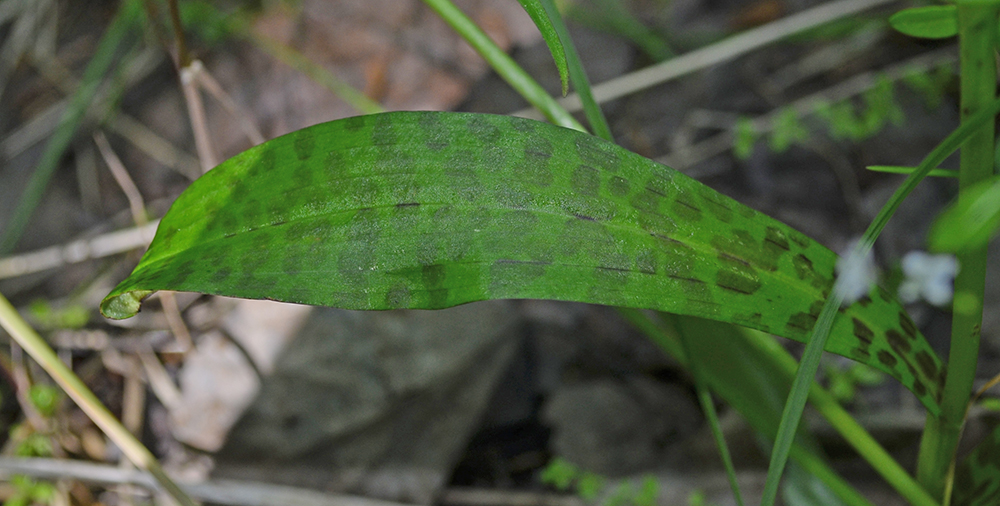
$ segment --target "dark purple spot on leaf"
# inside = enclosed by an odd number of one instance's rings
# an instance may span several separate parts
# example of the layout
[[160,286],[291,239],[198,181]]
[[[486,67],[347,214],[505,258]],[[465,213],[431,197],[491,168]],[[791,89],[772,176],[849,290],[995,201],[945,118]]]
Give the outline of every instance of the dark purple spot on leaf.
[[537,186],[546,187],[552,184],[553,175],[549,165],[549,160],[552,155],[552,146],[545,138],[533,138],[528,140],[524,150],[524,157],[519,163],[515,163],[512,168],[514,177],[522,181]]
[[857,318],[852,318],[854,336],[860,340],[866,348],[872,344],[874,336],[874,332],[864,323]]
[[893,329],[889,329],[885,333],[887,341],[892,348],[894,350],[901,355],[909,353],[911,349],[910,343],[897,331]]
[[224,281],[229,278],[232,272],[228,267],[223,267],[212,273],[209,280],[213,283],[220,283]]
[[920,350],[915,356],[918,365],[920,369],[926,377],[934,379],[938,378],[938,370],[936,361],[933,358],[926,350]]
[[614,150],[614,146],[608,143],[602,142],[594,138],[586,136],[578,136],[575,140],[575,145],[577,153],[581,161],[585,164],[607,170],[613,172],[617,172],[620,161],[619,154]]
[[802,332],[810,332],[814,326],[817,320],[816,316],[812,314],[804,312],[799,312],[792,315],[786,323],[786,327],[792,329]]
[[311,129],[302,129],[297,132],[294,139],[293,146],[296,156],[300,160],[308,160],[312,155],[315,148],[315,139]]
[[404,308],[409,308],[411,301],[411,293],[409,287],[402,283],[397,283],[386,292],[385,303],[386,307],[391,309]]
[[264,174],[273,170],[275,167],[276,156],[273,148],[265,147],[262,151],[259,158],[247,175],[247,177],[260,177]]
[[629,181],[619,176],[613,176],[609,181],[609,190],[612,195],[616,197],[625,197],[631,191]]
[[554,149],[550,141],[543,137],[534,136],[527,139],[524,148],[525,158],[533,160],[537,163],[544,164],[553,156]]
[[909,317],[905,312],[900,311],[898,316],[900,325],[906,336],[912,339],[915,339],[917,335],[917,329],[915,325]]
[[427,291],[441,288],[443,286],[447,272],[445,266],[440,264],[432,264],[430,265],[425,265],[421,267],[421,278],[424,286]]
[[892,369],[896,365],[898,361],[896,357],[892,354],[885,350],[881,350],[877,352],[877,357],[878,361],[887,367]]
[[392,122],[392,115],[380,114],[374,116],[374,123],[371,136],[372,144],[376,146],[391,146],[398,143],[396,129]]
[[357,210],[348,225],[346,236],[349,240],[363,242],[374,243],[381,233],[382,224],[378,216],[378,212],[373,208],[362,208]]
[[536,128],[537,121],[535,121],[517,117],[510,117],[510,124],[516,131],[524,133],[533,133]]
[[599,172],[595,168],[585,165],[579,165],[573,172],[571,178],[571,183],[573,190],[580,194],[593,197],[598,195],[600,184],[600,179]]
[[657,272],[657,255],[655,251],[647,249],[640,252],[636,258],[636,267],[638,271],[646,274],[655,275]]
[[701,209],[690,200],[688,195],[682,193],[678,195],[677,199],[673,203],[671,208],[678,218],[686,222],[699,222],[702,218]]
[[770,245],[779,250],[790,251],[790,246],[787,238],[783,231],[775,227],[767,227],[765,235],[765,246]]
[[647,179],[645,183],[645,186],[647,190],[663,198],[669,198],[671,193],[672,185],[671,174],[658,175],[654,175]]
[[450,144],[449,132],[442,123],[438,114],[425,114],[418,117],[418,122],[421,131],[426,135],[424,143],[427,148],[433,151],[440,151],[448,147]]
[[815,288],[823,289],[829,287],[831,281],[820,276],[815,270],[813,262],[803,254],[801,253],[793,257],[792,261],[796,274],[800,280],[806,281]]
[[762,284],[755,270],[751,267],[742,263],[729,260],[721,262],[724,265],[719,270],[716,277],[716,285],[723,289],[734,292],[747,295],[751,295],[761,288]]
[[705,207],[711,214],[724,223],[730,223],[734,215],[733,211],[729,204],[724,201],[722,195],[716,194],[711,189],[704,187],[701,191],[702,200],[707,204]]
[[502,136],[502,132],[492,121],[481,115],[473,115],[469,120],[467,124],[468,132],[484,144],[493,144],[499,141]]
[[360,130],[365,127],[366,121],[367,116],[355,116],[341,120],[343,123],[345,129],[350,132],[356,132]]
[[610,289],[617,290],[620,286],[628,281],[628,275],[631,270],[610,266],[603,266],[599,265],[594,267],[594,275],[596,284],[606,290]]
[[763,323],[763,314],[758,312],[757,313],[747,314],[733,314],[733,323],[742,326],[759,329],[766,328],[766,327]]

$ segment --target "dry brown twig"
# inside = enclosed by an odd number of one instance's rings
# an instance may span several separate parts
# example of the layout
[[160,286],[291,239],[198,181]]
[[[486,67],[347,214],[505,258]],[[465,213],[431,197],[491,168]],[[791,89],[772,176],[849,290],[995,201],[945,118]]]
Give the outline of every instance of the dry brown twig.
[[[254,482],[225,480],[213,480],[208,482],[183,484],[183,489],[196,499],[217,504],[240,506],[260,506],[283,505],[308,506],[409,506],[402,503],[351,495],[326,493],[313,490]],[[0,476],[22,474],[38,478],[51,478],[67,477],[91,483],[105,485],[133,484],[148,489],[156,489],[156,482],[149,473],[133,470],[124,470],[111,466],[66,460],[44,459],[31,459],[0,457]]]
[[98,130],[93,135],[95,143],[115,180],[125,195],[128,201],[133,218],[137,226],[141,227],[149,222],[145,208],[144,199],[120,159],[111,147],[106,137],[102,131]]

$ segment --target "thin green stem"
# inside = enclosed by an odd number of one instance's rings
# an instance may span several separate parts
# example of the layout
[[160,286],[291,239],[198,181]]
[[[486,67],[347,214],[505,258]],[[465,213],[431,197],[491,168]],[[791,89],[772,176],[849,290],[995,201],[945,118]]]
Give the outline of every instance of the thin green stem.
[[785,403],[774,446],[772,450],[765,486],[761,501],[761,506],[772,506],[776,499],[781,477],[794,441],[811,386],[815,377],[830,329],[841,303],[835,289],[834,294],[829,297],[815,325],[819,328],[825,328],[826,332],[813,333],[804,351],[794,378],[788,398]]
[[[728,481],[738,506],[745,506],[740,490],[730,452],[723,433],[709,388],[697,361],[691,360],[688,364],[688,368],[694,378],[698,399],[709,425],[727,475]],[[677,333],[687,356],[692,357],[688,343],[689,339],[697,338],[678,328]]]
[[562,42],[566,59],[571,82],[581,99],[587,120],[595,135],[609,141],[614,142],[610,128],[600,106],[593,97],[589,80],[581,60],[562,17],[552,0],[541,0],[542,5],[549,17],[555,31]]
[[[973,387],[979,350],[986,265],[986,246],[958,253],[958,259],[961,269],[955,281],[951,343],[940,417],[929,415],[918,459],[918,480],[935,496],[949,502],[944,495]],[[996,29],[1000,6],[996,1],[967,1],[957,2],[960,46],[961,114],[963,123],[967,123],[975,114],[987,108],[996,97],[996,67],[995,63]],[[959,174],[959,202],[968,197],[966,189],[993,175],[994,145],[994,123],[990,121],[979,126],[962,147]]]
[[556,125],[581,131],[587,131],[574,117],[561,106],[529,75],[500,48],[469,18],[449,0],[423,0],[432,9],[484,58],[498,74],[530,103],[537,108],[551,121]]
[[138,467],[151,473],[165,490],[182,506],[194,506],[195,502],[168,477],[152,454],[110,413],[80,379],[59,359],[55,353],[45,342],[20,316],[15,309],[4,296],[0,293],[0,324],[11,336],[60,386],[102,431],[117,445],[130,461]]

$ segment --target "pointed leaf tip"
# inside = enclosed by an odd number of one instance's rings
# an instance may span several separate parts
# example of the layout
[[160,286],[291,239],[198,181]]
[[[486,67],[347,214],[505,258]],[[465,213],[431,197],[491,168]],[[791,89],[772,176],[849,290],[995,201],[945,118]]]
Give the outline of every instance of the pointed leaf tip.
[[543,37],[553,58],[559,74],[561,85],[561,92],[562,96],[568,95],[569,81],[569,77],[568,64],[563,43],[559,37],[543,5],[537,0],[518,0],[521,5],[531,18]]
[[133,317],[139,312],[142,300],[155,292],[152,290],[132,290],[121,293],[112,292],[101,302],[100,309],[101,314],[108,318],[116,320],[121,320]]

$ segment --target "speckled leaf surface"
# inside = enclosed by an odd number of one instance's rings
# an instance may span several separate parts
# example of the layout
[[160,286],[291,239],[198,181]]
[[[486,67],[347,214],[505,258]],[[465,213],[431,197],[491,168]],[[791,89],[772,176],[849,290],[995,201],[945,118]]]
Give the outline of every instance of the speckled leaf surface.
[[[736,323],[800,341],[807,339],[831,287],[836,255],[806,236],[711,189],[678,172],[592,136],[530,120],[492,115],[430,112],[401,112],[350,118],[313,126],[256,146],[218,166],[189,187],[162,220],[152,245],[135,270],[100,305],[104,315],[124,319],[138,311],[141,299],[156,290],[166,289],[360,309],[441,308],[484,299],[523,298],[554,299],[658,310]],[[898,378],[933,412],[937,412],[944,367],[898,303],[885,290],[875,289],[870,296],[841,311],[826,350],[869,364]]]
[[992,506],[1000,503],[1000,425],[974,449],[956,469],[953,500],[952,504],[956,506]]

